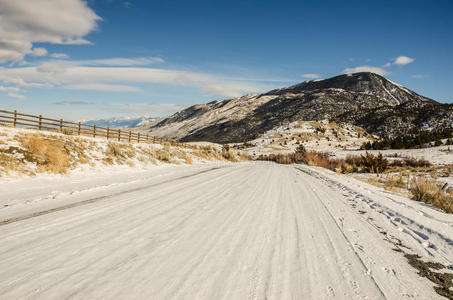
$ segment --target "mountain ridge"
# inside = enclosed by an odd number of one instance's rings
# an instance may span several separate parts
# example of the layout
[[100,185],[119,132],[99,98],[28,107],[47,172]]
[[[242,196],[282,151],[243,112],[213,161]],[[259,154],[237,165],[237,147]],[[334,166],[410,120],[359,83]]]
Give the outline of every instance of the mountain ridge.
[[143,116],[141,117],[115,117],[111,118],[99,119],[86,120],[80,121],[84,124],[91,125],[95,125],[101,127],[107,127],[116,129],[141,127],[149,125],[154,122],[155,122],[161,118]]
[[267,131],[278,126],[300,120],[305,121],[329,120],[335,122],[343,122],[364,128],[367,132],[384,137],[406,134],[414,131],[453,128],[453,104],[443,104],[414,92],[375,73],[361,72],[362,73],[345,74],[326,79],[307,81],[289,87],[276,89],[257,95],[249,95],[230,99],[213,101],[205,104],[197,104],[151,125],[148,129],[151,134],[172,138],[182,141],[207,141],[227,143],[252,140]]

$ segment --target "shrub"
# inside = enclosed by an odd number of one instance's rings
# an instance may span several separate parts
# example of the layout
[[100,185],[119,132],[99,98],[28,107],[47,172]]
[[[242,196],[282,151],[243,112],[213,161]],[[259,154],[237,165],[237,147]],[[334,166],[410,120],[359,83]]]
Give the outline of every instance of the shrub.
[[388,161],[387,159],[383,157],[382,153],[380,153],[376,156],[366,151],[365,155],[361,155],[361,165],[364,167],[365,171],[372,173],[381,173],[385,171],[388,167]]
[[306,153],[306,149],[303,144],[299,144],[295,151],[295,153],[305,154]]
[[228,144],[224,144],[222,148],[222,157],[226,159],[227,160],[233,160],[234,158],[234,156],[231,150],[229,145]]
[[404,160],[404,164],[407,166],[412,167],[430,167],[431,165],[432,164],[428,161],[424,159],[409,158],[405,158]]
[[422,202],[430,204],[439,208],[449,213],[453,213],[453,198],[451,195],[447,195],[436,183],[434,180],[429,180],[425,178],[416,178],[412,180],[410,190],[413,200]]

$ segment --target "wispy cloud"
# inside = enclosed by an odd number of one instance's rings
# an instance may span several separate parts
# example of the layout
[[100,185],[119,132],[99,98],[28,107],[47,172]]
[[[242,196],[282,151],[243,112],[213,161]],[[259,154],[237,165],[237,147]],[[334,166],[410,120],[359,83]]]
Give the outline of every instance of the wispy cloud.
[[302,74],[301,77],[309,79],[318,79],[322,77],[318,74],[309,73],[307,74]]
[[13,77],[6,74],[7,72],[2,73],[2,71],[8,70],[10,69],[1,68],[0,66],[0,80],[4,82],[2,83],[14,85],[22,87],[43,88],[48,88],[53,87],[53,85],[48,83],[30,82],[28,82],[24,80],[20,77],[19,76]]
[[48,52],[45,48],[33,48],[30,53],[31,55],[36,56],[45,56],[49,53]]
[[139,89],[133,86],[134,84],[145,83],[166,84],[180,86],[189,86],[198,88],[202,91],[215,95],[231,97],[239,96],[245,93],[254,93],[264,91],[270,87],[253,82],[244,83],[239,80],[227,80],[210,74],[185,71],[145,67],[122,67],[82,66],[70,64],[70,62],[65,61],[63,62],[48,62],[34,66],[7,68],[0,68],[0,78],[5,84],[9,84],[32,87],[59,87],[77,89],[83,89],[126,92],[126,91],[133,92]]
[[8,96],[13,98],[20,99],[24,99],[25,97],[25,96],[20,94],[14,93],[8,93]]
[[388,75],[390,73],[385,70],[381,68],[372,66],[359,66],[357,67],[351,68],[347,68],[342,71],[346,74],[348,74],[360,72],[370,72],[375,73],[382,76]]
[[73,101],[62,101],[54,102],[51,104],[58,105],[62,105],[66,106],[71,105],[94,105],[95,103],[93,102],[72,100]]
[[94,66],[143,66],[158,63],[164,63],[163,59],[159,57],[138,57],[136,58],[119,58],[97,59],[91,60],[71,61],[71,63],[75,65]]
[[136,92],[140,90],[139,88],[133,86],[123,85],[116,85],[97,83],[91,83],[86,84],[73,84],[64,86],[62,87],[66,89],[79,90],[87,90],[98,91],[117,92]]
[[425,78],[428,76],[421,74],[415,74],[411,76],[412,78],[419,79]]
[[0,86],[0,91],[7,92],[16,92],[20,91],[20,89],[16,87],[8,87]]
[[70,57],[66,54],[62,53],[51,53],[49,56],[53,58],[62,59],[66,59]]

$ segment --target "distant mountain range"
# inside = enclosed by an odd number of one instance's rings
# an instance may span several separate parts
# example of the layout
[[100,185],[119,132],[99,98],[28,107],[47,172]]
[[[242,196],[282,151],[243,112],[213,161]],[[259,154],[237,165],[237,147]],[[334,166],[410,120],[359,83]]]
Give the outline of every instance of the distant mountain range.
[[116,118],[100,119],[84,121],[82,123],[90,125],[95,125],[100,127],[119,128],[131,128],[148,126],[160,118],[148,117],[123,117],[121,118]]
[[214,101],[206,104],[194,105],[160,121],[151,124],[144,128],[153,135],[185,141],[242,142],[251,140],[274,128],[297,121],[312,121],[327,120],[339,123],[347,123],[361,127],[371,134],[382,136],[395,136],[414,132],[453,129],[453,104],[443,104],[422,96],[377,74],[365,72],[335,76],[324,80],[307,81],[286,88],[276,89],[263,94],[251,95],[230,99]]

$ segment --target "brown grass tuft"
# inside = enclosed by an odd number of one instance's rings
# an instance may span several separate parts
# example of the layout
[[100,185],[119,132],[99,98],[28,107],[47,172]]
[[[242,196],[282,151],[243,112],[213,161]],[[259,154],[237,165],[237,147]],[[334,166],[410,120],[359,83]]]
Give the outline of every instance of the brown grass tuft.
[[429,180],[425,178],[421,177],[412,180],[410,190],[413,200],[427,203],[442,209],[443,210],[448,213],[453,213],[453,196],[450,194],[448,194],[439,187],[434,180]]
[[31,153],[35,157],[35,161],[37,161],[48,171],[55,173],[65,173],[70,164],[68,155],[64,149],[63,144],[60,142],[39,137],[32,136],[27,139],[22,140],[22,146]]

